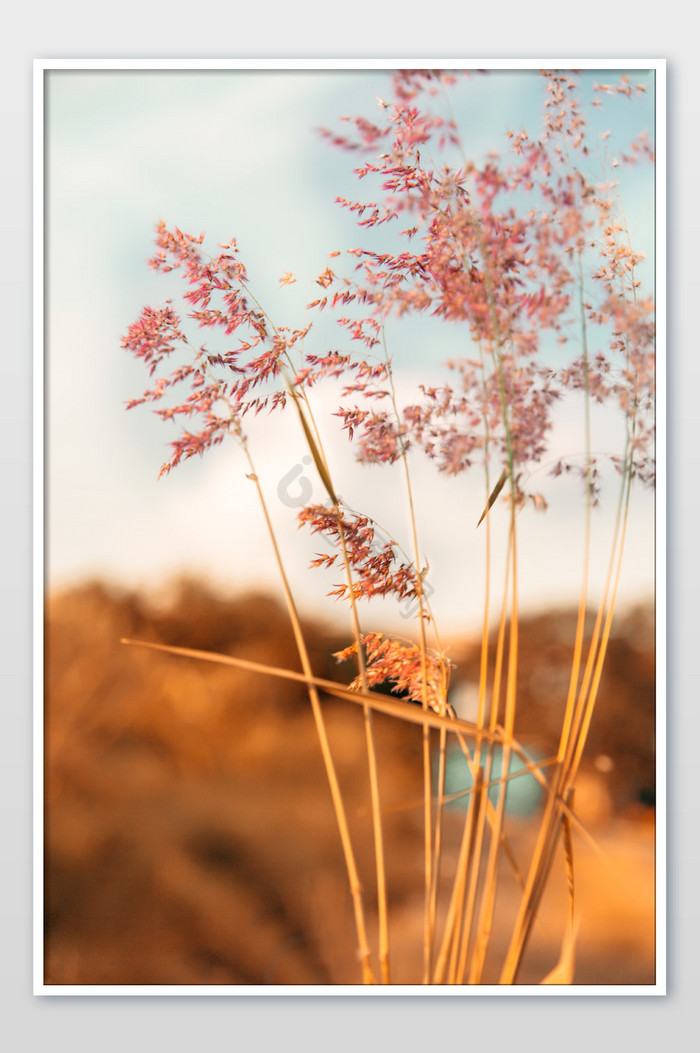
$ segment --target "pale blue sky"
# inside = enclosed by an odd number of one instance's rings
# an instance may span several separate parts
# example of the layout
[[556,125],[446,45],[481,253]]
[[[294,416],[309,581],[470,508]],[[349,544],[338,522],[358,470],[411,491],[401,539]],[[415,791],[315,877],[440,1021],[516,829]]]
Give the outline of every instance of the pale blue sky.
[[[301,325],[310,282],[326,265],[329,251],[365,244],[369,238],[333,200],[364,193],[353,176],[354,156],[328,147],[316,133],[320,125],[337,127],[341,114],[374,115],[389,78],[384,70],[275,71],[53,70],[47,73],[46,117],[47,351],[47,572],[49,584],[63,586],[95,575],[129,585],[155,586],[182,570],[195,570],[226,589],[276,581],[258,511],[233,443],[182,465],[166,479],[156,480],[171,433],[146,407],[126,413],[123,403],[146,387],[145,371],[119,348],[121,337],[145,303],[158,304],[179,288],[147,269],[157,219],[197,234],[205,230],[212,246],[235,236],[256,293],[279,323]],[[444,625],[472,627],[482,604],[483,539],[473,531],[482,498],[482,479],[441,479],[421,461],[415,464],[422,546],[433,575],[435,608]],[[523,602],[535,607],[572,600],[579,586],[580,562],[576,555],[583,523],[575,484],[553,485],[540,473],[551,508],[546,517],[522,514]],[[491,149],[505,150],[505,131],[539,127],[543,86],[536,71],[498,72],[471,77],[455,106],[468,152],[478,158]],[[252,438],[293,581],[304,605],[313,606],[332,583],[305,570],[315,546],[296,530],[293,512],[276,498],[278,484],[306,453],[295,420],[257,422]],[[344,498],[374,514],[398,540],[406,542],[407,524],[397,478],[353,465],[344,439],[329,429],[328,438]],[[621,597],[630,601],[650,594],[653,582],[653,500],[639,489],[636,495]],[[454,353],[455,330],[423,322],[393,333],[399,386],[409,395],[427,334],[433,360],[442,361]],[[648,72],[630,76],[649,85],[642,103],[613,98],[605,115],[593,117],[595,131],[612,130],[610,143],[653,128],[653,81]],[[628,179],[623,199],[640,250],[653,253],[653,182],[648,169]],[[602,579],[614,501],[612,490],[595,516],[593,590]],[[558,431],[561,448],[582,449],[577,422],[564,413]],[[609,448],[622,435],[618,422],[603,416],[597,448]],[[280,289],[278,279],[286,271],[294,272],[298,284]],[[587,72],[584,80],[614,80],[615,72]],[[317,339],[339,340],[335,332],[319,328]],[[496,542],[503,533],[494,516]],[[331,396],[319,409],[334,409]]]

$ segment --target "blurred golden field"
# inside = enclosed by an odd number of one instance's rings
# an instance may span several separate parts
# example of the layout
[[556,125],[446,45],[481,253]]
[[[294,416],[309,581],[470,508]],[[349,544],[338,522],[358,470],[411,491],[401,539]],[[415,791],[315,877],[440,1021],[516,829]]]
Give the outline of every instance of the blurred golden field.
[[[256,593],[225,601],[194,581],[183,581],[158,602],[96,583],[49,596],[46,605],[45,828],[45,982],[50,985],[335,985],[360,983],[351,905],[340,844],[306,690],[300,684],[120,644],[123,637],[215,651],[296,670],[300,667],[288,618],[274,599]],[[617,618],[574,806],[591,838],[575,834],[577,937],[576,984],[653,984],[655,945],[654,799],[654,629],[651,609],[639,608]],[[393,984],[420,983],[424,916],[421,728],[376,713],[375,722],[385,830]],[[521,622],[517,738],[540,757],[550,756],[557,740],[576,614],[558,611]],[[324,710],[353,835],[371,928],[374,922],[375,878],[362,708],[324,697]],[[566,920],[567,896],[563,861],[557,862],[518,982],[537,984],[558,960]],[[350,642],[342,630],[324,621],[304,624],[315,675],[348,682],[354,674],[331,656]],[[495,982],[518,902],[518,883],[504,861],[496,928],[484,982]],[[479,643],[466,640],[451,643],[456,696],[468,696],[469,684],[478,679]],[[458,806],[445,811],[443,877],[446,888],[456,860],[464,820]],[[536,827],[526,815],[513,814],[506,825],[509,839],[524,868]]]

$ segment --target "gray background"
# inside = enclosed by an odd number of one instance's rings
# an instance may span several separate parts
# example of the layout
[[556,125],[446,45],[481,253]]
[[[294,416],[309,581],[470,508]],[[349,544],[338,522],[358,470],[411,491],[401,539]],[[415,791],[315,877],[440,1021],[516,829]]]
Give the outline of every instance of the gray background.
[[[2,822],[0,922],[0,1009],[6,1046],[12,1053],[146,1051],[351,1051],[464,1049],[488,1043],[493,1050],[649,1051],[667,1047],[681,1052],[695,1048],[700,934],[697,761],[698,618],[693,603],[697,590],[698,455],[696,437],[700,376],[694,311],[700,299],[696,254],[700,239],[697,195],[699,94],[697,80],[698,39],[680,2],[625,8],[594,0],[583,9],[546,3],[492,7],[486,16],[465,5],[442,9],[452,25],[437,33],[434,9],[418,4],[382,7],[358,0],[347,9],[300,3],[252,12],[219,2],[196,8],[124,2],[116,9],[68,0],[59,6],[40,2],[6,14],[0,64],[2,141],[2,252],[0,259],[2,350],[2,600],[0,634],[0,765]],[[69,998],[32,996],[31,653],[31,95],[33,58],[304,56],[335,56],[392,58],[523,57],[667,58],[668,62],[669,267],[668,674],[669,789],[668,994],[665,998],[616,997],[402,998]]]

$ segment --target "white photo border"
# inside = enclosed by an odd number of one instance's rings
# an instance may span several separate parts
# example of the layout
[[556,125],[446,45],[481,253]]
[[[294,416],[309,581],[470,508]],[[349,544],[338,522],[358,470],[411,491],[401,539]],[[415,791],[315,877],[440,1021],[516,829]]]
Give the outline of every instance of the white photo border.
[[[33,288],[34,320],[33,347],[33,630],[34,677],[33,698],[33,994],[41,996],[135,996],[139,997],[186,996],[303,996],[422,997],[545,996],[664,996],[667,992],[666,890],[667,886],[666,829],[667,785],[666,752],[666,624],[667,582],[666,533],[667,505],[667,430],[666,165],[666,59],[635,58],[502,58],[466,60],[451,58],[278,58],[194,59],[63,58],[34,60],[33,151]],[[243,70],[258,71],[394,69],[399,68],[501,70],[556,69],[579,70],[653,70],[655,74],[656,167],[655,174],[657,365],[656,450],[659,467],[655,498],[656,728],[656,982],[651,985],[619,985],[432,987],[417,985],[366,986],[360,985],[309,986],[193,985],[50,985],[44,983],[44,864],[43,849],[44,681],[43,670],[45,510],[44,497],[44,409],[45,325],[44,311],[45,123],[44,91],[46,74],[54,70],[175,71]]]

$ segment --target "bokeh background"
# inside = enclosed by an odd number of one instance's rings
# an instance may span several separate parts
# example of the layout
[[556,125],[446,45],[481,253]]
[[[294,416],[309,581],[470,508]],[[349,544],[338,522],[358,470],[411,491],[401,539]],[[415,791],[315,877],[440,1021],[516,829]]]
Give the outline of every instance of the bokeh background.
[[[233,443],[190,461],[158,481],[169,431],[146,407],[126,412],[125,403],[147,385],[142,369],[120,349],[121,337],[146,303],[158,305],[179,286],[146,268],[158,219],[219,243],[235,236],[257,296],[277,321],[298,327],[329,252],[366,242],[334,198],[356,193],[352,156],[329,148],[317,131],[347,113],[373,116],[390,76],[384,70],[126,70],[100,68],[46,72],[45,472],[47,984],[334,984],[355,982],[349,903],[332,813],[304,693],[257,677],[123,648],[121,636],[214,650],[299,668],[261,518]],[[606,864],[586,845],[580,855],[582,925],[578,983],[648,984],[654,977],[654,499],[636,489],[619,597],[620,614],[576,804],[604,850]],[[582,496],[575,480],[549,480],[545,469],[532,481],[550,503],[545,517],[526,509],[520,524],[522,631],[520,736],[537,756],[551,752],[573,635],[571,613],[581,587]],[[483,607],[483,540],[474,530],[484,500],[482,479],[444,479],[418,457],[412,462],[422,551],[430,565],[431,603],[456,663],[455,698],[468,711],[479,664],[475,638]],[[344,609],[324,596],[333,580],[306,569],[317,545],[298,531],[288,495],[305,479],[311,500],[324,500],[295,420],[276,416],[251,423],[251,443],[319,675],[348,679],[331,654],[349,641]],[[399,982],[411,980],[420,943],[421,873],[420,750],[415,730],[379,719]],[[535,70],[495,70],[468,79],[453,103],[469,153],[478,158],[505,147],[505,133],[541,121],[542,83]],[[360,468],[332,416],[336,392],[317,397],[336,486],[351,505],[369,511],[399,541],[409,536],[398,471]],[[361,723],[358,714],[325,702],[371,902],[372,875]],[[461,334],[416,325],[388,330],[400,400],[461,349]],[[646,254],[645,279],[654,282],[654,173],[641,169],[621,175],[626,215],[637,247]],[[640,104],[613,98],[601,116],[591,113],[593,135],[610,130],[610,149],[654,125],[653,72],[633,72],[649,89]],[[555,884],[522,979],[534,983],[557,961],[566,891]],[[594,517],[590,600],[595,603],[605,576],[617,494],[610,474]],[[557,416],[551,458],[582,451],[582,418],[567,405]],[[513,838],[526,850],[539,803],[523,790],[521,807],[512,801]],[[595,416],[595,449],[614,452],[623,440],[621,421],[605,411]],[[372,605],[367,627],[413,628],[394,607]],[[460,815],[447,819],[445,875],[454,865]],[[583,95],[620,71],[582,72]],[[337,346],[339,332],[319,326],[318,347]],[[505,883],[502,946],[514,890]],[[494,547],[505,544],[502,526],[493,514]],[[296,284],[279,288],[284,272],[294,272]],[[494,596],[501,590],[495,561]]]

